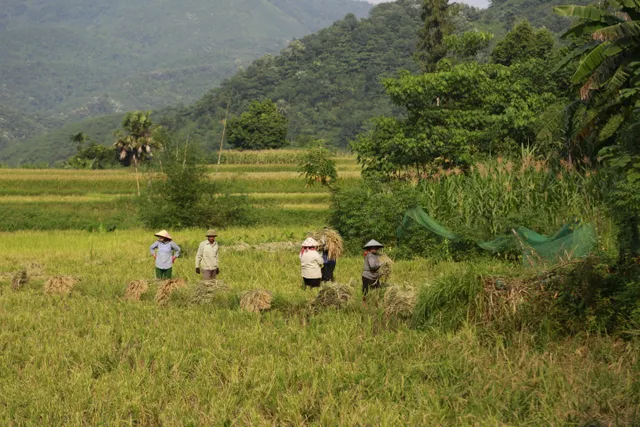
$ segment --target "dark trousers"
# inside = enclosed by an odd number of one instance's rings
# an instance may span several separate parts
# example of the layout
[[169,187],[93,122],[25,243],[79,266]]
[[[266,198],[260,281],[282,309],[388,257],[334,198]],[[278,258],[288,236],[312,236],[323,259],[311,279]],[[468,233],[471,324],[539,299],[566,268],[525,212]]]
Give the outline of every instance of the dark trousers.
[[325,263],[322,269],[322,281],[326,282],[328,281],[333,282],[334,280],[334,271],[336,266],[336,262],[328,262],[326,263]]
[[363,276],[362,279],[362,292],[365,297],[368,293],[370,289],[375,289],[380,287],[380,284],[379,279],[370,279]]
[[166,269],[161,269],[156,267],[155,272],[156,270],[156,278],[159,279],[171,279],[172,277],[172,268]]
[[321,278],[317,278],[313,279],[303,278],[304,283],[305,287],[312,287],[310,288],[320,287],[322,279]]

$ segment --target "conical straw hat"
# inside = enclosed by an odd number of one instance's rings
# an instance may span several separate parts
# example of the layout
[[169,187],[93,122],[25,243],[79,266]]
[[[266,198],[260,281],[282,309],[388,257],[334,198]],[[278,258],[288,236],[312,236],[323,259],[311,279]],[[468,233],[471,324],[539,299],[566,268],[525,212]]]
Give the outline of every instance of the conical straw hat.
[[369,248],[379,247],[383,249],[384,245],[375,240],[371,239],[367,244],[363,246],[364,249]]
[[154,234],[154,236],[159,237],[163,237],[167,239],[172,240],[171,236],[169,234],[166,230],[162,230]]
[[315,247],[319,246],[319,243],[314,239],[310,237],[309,237],[302,243],[302,247]]

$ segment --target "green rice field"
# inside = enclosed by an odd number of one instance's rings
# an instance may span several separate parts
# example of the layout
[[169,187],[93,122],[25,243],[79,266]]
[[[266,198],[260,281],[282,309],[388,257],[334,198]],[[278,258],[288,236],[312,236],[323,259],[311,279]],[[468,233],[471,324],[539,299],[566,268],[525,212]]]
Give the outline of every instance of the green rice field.
[[[325,225],[331,196],[321,187],[306,188],[292,164],[275,163],[265,165],[233,164],[210,167],[210,177],[225,183],[231,192],[247,194],[262,220],[254,227],[230,227],[219,229],[221,279],[231,290],[210,304],[194,304],[192,299],[199,280],[194,270],[195,252],[205,230],[169,230],[184,252],[174,266],[174,276],[185,280],[186,286],[174,292],[167,306],[159,306],[154,299],[160,284],[153,279],[154,265],[148,251],[155,230],[141,229],[131,202],[135,195],[135,178],[129,170],[89,171],[0,169],[0,326],[0,426],[63,425],[199,426],[218,425],[332,425],[537,426],[638,425],[640,421],[640,343],[637,338],[587,334],[543,342],[524,336],[507,341],[502,335],[481,333],[471,321],[454,331],[415,327],[411,320],[385,315],[383,292],[374,293],[365,305],[360,296],[361,254],[350,254],[338,260],[336,279],[352,289],[353,297],[343,310],[312,308],[317,291],[302,290],[298,250],[307,233]],[[395,261],[392,282],[424,289],[443,277],[455,278],[474,270],[486,275],[518,274],[523,266],[495,259],[455,262],[420,258]],[[272,310],[259,314],[243,311],[238,303],[243,291],[266,288],[273,295]],[[73,276],[77,281],[68,297],[44,293],[45,282],[52,276]],[[355,158],[339,158],[339,175],[346,186],[360,179]],[[148,280],[149,288],[139,302],[124,299],[126,286],[133,280]],[[18,290],[11,289],[12,278],[21,269],[26,271],[30,280]],[[112,233],[95,229],[100,225],[117,225]]]

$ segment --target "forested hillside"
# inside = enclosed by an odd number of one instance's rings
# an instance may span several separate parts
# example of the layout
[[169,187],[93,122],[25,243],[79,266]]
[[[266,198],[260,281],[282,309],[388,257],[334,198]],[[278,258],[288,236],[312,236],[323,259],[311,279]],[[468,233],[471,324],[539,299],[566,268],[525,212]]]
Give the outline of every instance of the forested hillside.
[[[194,101],[243,64],[267,52],[273,52],[285,45],[287,41],[327,26],[351,12],[364,17],[371,6],[367,2],[351,0],[221,0],[214,3],[202,0],[176,1],[140,0],[134,2],[121,0],[56,0],[44,2],[36,0],[6,0],[0,3],[0,105],[8,106],[28,117],[38,115],[47,119],[47,128],[84,118],[141,108],[146,109]],[[38,131],[38,127],[13,132],[0,123],[0,134],[15,135],[29,135]]]
[[[352,15],[326,29],[292,43],[277,56],[265,56],[211,91],[193,106],[165,111],[163,121],[173,129],[182,131],[192,136],[198,136],[212,147],[216,145],[222,130],[221,122],[230,98],[232,114],[238,114],[246,109],[250,101],[262,98],[269,98],[276,102],[289,119],[289,138],[292,143],[303,143],[312,138],[324,139],[335,145],[343,147],[358,134],[369,127],[371,117],[393,113],[393,108],[380,81],[386,77],[395,76],[399,70],[417,71],[418,67],[413,57],[422,23],[420,16],[421,0],[400,0],[394,3],[383,3],[372,9],[370,17],[359,21]],[[570,21],[554,15],[551,10],[558,0],[540,2],[509,0],[505,2],[495,2],[486,10],[463,7],[458,14],[455,24],[457,33],[477,28],[490,31],[495,34],[494,43],[521,20],[530,17],[534,27],[551,27],[556,34],[568,28]]]
[[295,140],[322,138],[343,145],[366,127],[368,119],[376,115],[391,113],[391,105],[384,95],[384,90],[380,83],[381,78],[394,75],[398,69],[418,70],[412,58],[420,24],[419,10],[414,0],[402,0],[395,3],[385,3],[374,8],[369,18],[358,21],[355,16],[350,15],[326,29],[293,42],[277,56],[264,56],[206,95],[191,107],[163,112],[163,122],[173,129],[180,129],[205,141],[215,141],[221,131],[221,121],[224,117],[227,104],[231,98],[231,112],[236,114],[246,109],[251,100],[266,98],[273,99],[290,120],[289,138]]
[[[420,0],[400,0],[394,3],[383,3],[373,8],[368,18],[359,20],[357,16],[349,15],[325,29],[289,43],[278,55],[264,55],[212,90],[212,73],[216,70],[222,75],[237,66],[237,62],[220,72],[223,61],[137,75],[127,81],[119,100],[101,92],[89,98],[82,108],[68,111],[91,116],[127,110],[123,100],[132,99],[127,105],[135,105],[145,109],[158,105],[154,97],[162,98],[169,87],[177,103],[171,107],[154,111],[154,118],[170,128],[200,141],[211,149],[219,143],[226,107],[231,98],[231,115],[239,115],[253,99],[270,98],[287,117],[290,123],[289,142],[301,144],[310,139],[323,138],[335,145],[344,146],[359,133],[368,128],[371,118],[395,113],[380,81],[384,78],[396,75],[399,70],[417,71],[418,67],[413,58],[419,31],[422,25],[419,8]],[[557,33],[568,27],[570,21],[553,15],[552,8],[559,0],[536,2],[528,0],[509,0],[495,3],[485,11],[464,7],[456,20],[457,32],[476,28],[495,33],[493,43],[497,42],[515,22],[528,17],[536,27],[548,26]],[[0,150],[0,160],[11,163],[65,160],[74,148],[61,139],[83,127],[75,124],[53,134],[33,138]],[[303,14],[302,5],[290,4],[286,6],[275,2],[269,3],[296,14],[297,22],[312,18]],[[86,126],[94,131],[89,135],[107,144],[102,138],[114,129],[98,129],[97,121],[93,120]],[[230,49],[237,41],[228,41],[229,55],[236,54],[238,58],[256,47],[246,44]],[[158,52],[157,45],[149,44],[148,51]],[[192,105],[188,101],[204,94]],[[168,45],[172,40],[158,36]],[[180,49],[189,50],[189,46],[181,44]],[[57,90],[65,90],[65,86],[56,85]],[[256,28],[251,28],[248,34],[254,34]]]

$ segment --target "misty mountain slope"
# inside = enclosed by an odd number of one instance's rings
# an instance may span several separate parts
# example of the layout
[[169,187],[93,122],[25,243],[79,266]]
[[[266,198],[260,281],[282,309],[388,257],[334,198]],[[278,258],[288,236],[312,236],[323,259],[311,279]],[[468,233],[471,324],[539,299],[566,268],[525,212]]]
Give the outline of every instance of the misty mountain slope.
[[362,17],[371,7],[363,2],[347,0],[218,0],[214,3],[206,0],[112,0],[108,1],[74,0],[4,0],[0,5],[0,103],[30,114],[36,113],[56,119],[60,124],[87,116],[87,108],[98,98],[108,98],[109,102],[97,113],[110,113],[137,108],[150,108],[193,100],[248,61],[266,52],[278,50],[288,40],[315,31],[353,11]]

